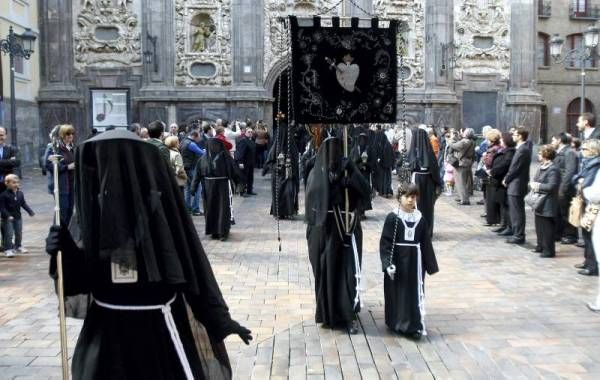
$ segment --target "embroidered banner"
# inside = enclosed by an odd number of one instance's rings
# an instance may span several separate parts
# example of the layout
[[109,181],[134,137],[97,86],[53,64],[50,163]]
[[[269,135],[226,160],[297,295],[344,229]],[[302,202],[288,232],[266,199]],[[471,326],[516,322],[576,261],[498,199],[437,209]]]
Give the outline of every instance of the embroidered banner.
[[331,27],[322,27],[320,17],[315,17],[311,26],[300,26],[297,18],[291,16],[292,52],[292,87],[294,110],[294,118],[297,123],[396,123],[397,67],[396,38],[397,34],[397,22],[392,19],[388,28],[380,28],[378,19],[373,19],[369,28],[359,27],[359,18],[352,18],[350,27],[340,27],[340,18],[333,18]]

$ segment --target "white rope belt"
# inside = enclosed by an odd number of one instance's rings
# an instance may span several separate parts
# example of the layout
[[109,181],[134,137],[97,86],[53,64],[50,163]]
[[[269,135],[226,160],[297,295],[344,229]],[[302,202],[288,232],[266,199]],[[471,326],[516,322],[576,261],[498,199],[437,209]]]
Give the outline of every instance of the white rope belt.
[[142,306],[126,305],[116,305],[103,302],[96,299],[94,301],[96,304],[107,309],[126,311],[143,311],[158,310],[162,311],[163,315],[173,343],[181,364],[186,375],[186,379],[190,380],[194,379],[191,368],[178,332],[177,327],[173,318],[170,305],[175,301],[176,295],[164,305],[146,305]]
[[232,185],[231,181],[228,181],[229,200],[230,212],[230,221],[232,222],[235,220],[234,217],[233,198]]
[[399,246],[416,247],[418,255],[417,260],[417,267],[418,289],[418,304],[421,317],[421,322],[423,330],[421,335],[427,335],[425,324],[425,317],[426,313],[425,306],[424,285],[422,269],[422,256],[420,243],[410,244],[412,243],[397,243],[394,245]]
[[211,180],[224,179],[228,179],[228,177],[205,177],[205,179]]
[[361,288],[362,282],[362,274],[360,262],[355,235],[353,232],[351,237],[355,266],[356,272],[355,276],[356,280],[356,293],[354,301],[354,308],[356,311],[356,307],[359,303],[362,309],[363,305],[361,294],[362,286]]

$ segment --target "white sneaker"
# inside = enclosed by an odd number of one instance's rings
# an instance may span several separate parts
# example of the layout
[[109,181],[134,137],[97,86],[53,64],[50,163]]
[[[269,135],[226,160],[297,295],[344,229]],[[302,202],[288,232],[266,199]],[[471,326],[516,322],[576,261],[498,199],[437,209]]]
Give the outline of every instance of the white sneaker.
[[25,248],[21,246],[22,247],[19,247],[15,250],[19,253],[23,253],[22,254],[28,253],[28,250]]
[[6,250],[4,253],[5,257],[11,258],[15,256],[14,252],[12,251],[14,250]]

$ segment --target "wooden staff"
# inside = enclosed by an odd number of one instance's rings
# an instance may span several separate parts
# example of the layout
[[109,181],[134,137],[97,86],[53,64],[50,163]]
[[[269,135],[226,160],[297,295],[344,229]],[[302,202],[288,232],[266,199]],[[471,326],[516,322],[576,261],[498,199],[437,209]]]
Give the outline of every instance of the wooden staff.
[[[349,211],[350,207],[349,202],[349,191],[347,187],[345,189],[345,225],[346,233],[350,233],[350,224]],[[348,156],[348,125],[344,125],[344,143],[343,147],[344,151],[344,156],[347,160]],[[344,174],[347,178],[348,172],[346,169]]]
[[[68,355],[67,342],[66,319],[64,296],[64,290],[62,256],[62,252],[58,251],[56,259],[57,259],[57,266],[58,276],[57,280],[58,288],[59,310],[61,354],[62,364],[62,374],[63,380],[69,380],[69,372]],[[59,190],[59,171],[58,164],[62,156],[56,154],[49,156],[49,158],[53,165],[54,190],[55,208],[54,207],[55,214],[55,225],[60,226],[61,222],[60,215]]]

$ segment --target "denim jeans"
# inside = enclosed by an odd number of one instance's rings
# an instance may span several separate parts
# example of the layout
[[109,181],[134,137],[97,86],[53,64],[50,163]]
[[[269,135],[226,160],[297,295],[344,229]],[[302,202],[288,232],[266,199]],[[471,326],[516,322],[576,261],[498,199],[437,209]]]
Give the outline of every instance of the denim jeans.
[[187,179],[184,191],[184,197],[186,206],[193,212],[200,212],[200,196],[202,189],[201,182],[199,185],[198,190],[195,195],[192,195],[190,190],[194,175],[195,175],[195,169],[186,170]]
[[[2,218],[1,222],[2,238],[2,244],[5,251],[21,247],[22,235],[22,220],[21,218],[10,220]],[[13,243],[13,235],[14,237],[14,246]]]
[[59,197],[60,216],[61,222],[67,226],[69,225],[74,209],[74,193],[72,192],[67,194],[60,194]]

